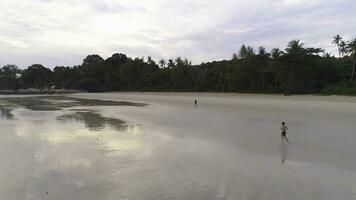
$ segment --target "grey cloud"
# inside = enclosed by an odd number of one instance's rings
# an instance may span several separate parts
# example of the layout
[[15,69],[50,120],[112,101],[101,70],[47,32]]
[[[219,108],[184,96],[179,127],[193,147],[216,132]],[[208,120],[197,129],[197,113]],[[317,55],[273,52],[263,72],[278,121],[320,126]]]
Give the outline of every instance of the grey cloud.
[[[42,63],[48,66],[80,64],[85,54],[92,54],[91,50],[97,48],[98,53],[102,52],[104,57],[116,52],[121,52],[133,57],[146,56],[150,55],[157,59],[181,56],[192,59],[194,63],[216,59],[230,59],[233,52],[237,52],[242,43],[257,46],[262,45],[268,48],[278,47],[283,49],[291,39],[300,39],[308,45],[318,45],[332,52],[336,50],[330,42],[334,34],[344,34],[345,38],[356,37],[356,22],[354,24],[356,4],[353,0],[324,1],[310,0],[311,3],[295,3],[291,0],[267,1],[258,0],[254,1],[246,0],[227,0],[221,1],[222,4],[231,5],[231,8],[224,6],[220,8],[215,0],[202,1],[186,0],[179,1],[167,0],[155,0],[154,8],[146,8],[147,4],[138,0],[133,4],[126,4],[111,0],[52,0],[41,2],[47,5],[34,11],[24,12],[23,8],[19,11],[5,9],[0,15],[0,65],[15,62],[20,65],[25,66],[35,63]],[[67,38],[75,40],[78,36],[84,36],[89,39],[106,38],[105,32],[91,32],[90,20],[102,14],[112,21],[107,25],[109,31],[111,25],[120,27],[116,31],[125,30],[140,20],[146,20],[147,27],[132,28],[133,31],[124,31],[117,34],[108,31],[109,39],[103,40],[102,46],[87,46],[87,40],[82,40],[83,45],[71,46],[70,41],[63,45],[57,44],[53,46],[51,42],[41,41],[41,36],[45,36],[50,32],[68,34]],[[51,13],[50,6],[59,4],[57,6],[69,5],[75,7],[73,11],[61,13]],[[18,47],[11,46],[11,42],[19,42],[24,42],[31,47],[24,50]],[[125,16],[126,24],[111,24],[117,16],[119,20],[121,15]],[[128,39],[136,41],[136,44],[126,44]],[[41,42],[42,50],[38,50],[37,45]],[[46,48],[51,49],[51,56],[47,53]],[[71,52],[65,52],[67,45]],[[37,49],[36,53],[32,52],[31,48]],[[83,12],[77,13],[77,9]],[[139,14],[140,18],[134,18]]]
[[[338,33],[342,34],[346,34],[356,30],[356,24],[351,22],[356,16],[349,8],[356,4],[348,0],[343,2],[350,7],[345,9],[345,5],[334,4],[328,5],[329,4],[316,5],[306,8],[291,8],[284,10],[273,12],[266,12],[250,15],[247,10],[243,18],[233,18],[222,25],[211,30],[187,36],[179,39],[190,41],[196,47],[196,51],[222,59],[226,58],[230,58],[232,53],[237,51],[242,44],[247,44],[257,46],[261,45],[270,48],[278,47],[284,49],[289,41],[295,39],[301,39],[309,45],[323,45],[319,47],[325,48],[332,52],[333,48],[330,42],[333,35]],[[245,29],[247,31],[238,32]]]

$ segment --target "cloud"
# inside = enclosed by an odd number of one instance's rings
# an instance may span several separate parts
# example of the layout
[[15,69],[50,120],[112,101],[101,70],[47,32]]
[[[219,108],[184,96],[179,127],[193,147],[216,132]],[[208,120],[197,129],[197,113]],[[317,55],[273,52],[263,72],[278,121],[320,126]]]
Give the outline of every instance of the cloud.
[[279,47],[283,49],[289,40],[296,39],[301,39],[308,45],[317,45],[334,53],[335,49],[329,42],[334,34],[343,34],[346,38],[355,37],[356,25],[353,21],[356,17],[356,3],[352,0],[245,0],[208,0],[204,1],[192,0],[76,0],[34,0],[30,1],[14,0],[10,1],[0,0],[2,7],[0,14],[0,65],[14,63],[23,67],[40,62],[50,67],[58,65],[71,65],[80,64],[84,56],[94,53],[107,57],[116,52],[121,52],[133,57],[144,56],[151,56],[155,59],[180,56],[192,59],[194,63],[206,62],[215,59],[229,59],[233,52],[237,52],[242,43],[256,46],[263,45],[268,48]]

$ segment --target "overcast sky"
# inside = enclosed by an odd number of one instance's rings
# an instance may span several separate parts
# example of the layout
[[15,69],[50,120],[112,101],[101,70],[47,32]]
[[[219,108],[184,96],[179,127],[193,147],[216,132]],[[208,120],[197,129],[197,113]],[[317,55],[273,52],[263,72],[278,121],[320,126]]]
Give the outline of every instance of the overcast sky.
[[39,63],[51,68],[58,65],[75,65],[80,64],[85,56],[91,54],[98,54],[105,58],[109,57],[114,53],[124,53],[131,57],[151,56],[156,60],[162,58],[166,59],[179,56],[186,57],[196,63],[225,59],[230,59],[233,52],[238,52],[239,47],[243,44],[258,46],[264,46],[269,49],[276,47],[284,49],[288,41],[295,39],[300,39],[308,46],[322,47],[331,52],[335,52],[335,47],[331,44],[332,38],[335,34],[340,34],[349,39],[356,36],[356,0],[350,0],[0,0],[0,65],[9,64],[16,64],[21,67],[25,67],[35,63]]

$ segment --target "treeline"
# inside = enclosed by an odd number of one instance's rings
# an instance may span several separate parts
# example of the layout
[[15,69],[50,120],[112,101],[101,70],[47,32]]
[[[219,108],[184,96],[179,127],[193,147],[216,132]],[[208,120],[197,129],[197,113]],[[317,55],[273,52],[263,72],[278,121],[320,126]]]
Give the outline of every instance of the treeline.
[[0,70],[0,89],[50,88],[54,86],[58,88],[84,90],[90,92],[113,91],[189,91],[212,92],[288,93],[298,94],[309,93],[342,94],[356,94],[354,80],[356,53],[356,39],[345,43],[340,36],[335,36],[333,41],[339,50],[339,56],[337,57],[331,55],[320,48],[307,48],[298,40],[292,40],[284,51],[276,48],[268,52],[264,47],[254,48],[243,44],[238,53],[233,54],[232,59],[192,65],[189,60],[180,58],[165,60],[161,60],[157,63],[149,57],[145,58],[130,58],[123,54],[115,54],[105,60],[98,55],[90,55],[86,57],[81,65],[68,67],[58,66],[52,70],[39,64],[34,64],[23,70],[14,65],[5,65]]

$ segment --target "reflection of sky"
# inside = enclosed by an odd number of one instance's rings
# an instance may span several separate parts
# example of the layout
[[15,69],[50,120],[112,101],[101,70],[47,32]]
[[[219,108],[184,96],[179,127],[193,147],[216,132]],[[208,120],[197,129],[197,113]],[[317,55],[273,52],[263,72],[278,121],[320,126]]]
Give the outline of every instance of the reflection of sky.
[[[26,166],[26,170],[19,170],[19,174],[24,173],[28,174],[28,178],[20,180],[19,189],[25,195],[15,199],[51,199],[55,200],[70,199],[84,200],[111,199],[244,199],[271,199],[275,200],[288,199],[301,199],[305,200],[326,199],[351,199],[355,196],[356,178],[355,171],[344,170],[335,166],[316,162],[311,162],[295,159],[295,153],[300,150],[297,143],[293,143],[283,146],[274,146],[281,155],[263,155],[254,153],[237,145],[228,145],[213,139],[191,137],[187,135],[183,137],[175,137],[164,133],[161,126],[157,127],[140,126],[125,122],[127,128],[120,131],[111,126],[107,112],[98,112],[93,116],[105,124],[99,129],[94,130],[87,126],[84,119],[59,121],[57,117],[77,112],[69,111],[30,111],[23,109],[13,111],[17,120],[13,122],[16,139],[16,149],[24,149],[28,153],[17,159],[33,159],[34,164]],[[5,178],[12,177],[15,173],[9,173]],[[181,126],[176,128],[181,131]],[[283,158],[285,163],[281,164]]]
[[[100,188],[110,186],[113,177],[110,175],[117,170],[117,166],[112,166],[113,163],[106,159],[125,159],[126,165],[137,160],[145,159],[152,155],[151,143],[146,141],[141,138],[142,131],[140,126],[124,122],[120,120],[117,121],[112,118],[104,118],[97,114],[88,117],[95,117],[88,120],[86,117],[81,116],[77,119],[68,118],[64,120],[60,117],[66,114],[75,113],[71,111],[48,111],[44,112],[21,109],[15,113],[21,115],[16,122],[15,134],[27,144],[31,144],[35,147],[33,156],[36,163],[30,183],[22,190],[26,192],[27,197],[38,199],[44,194],[50,196],[62,197],[59,199],[84,199],[74,195],[82,188],[86,188],[85,199],[99,199],[104,196]],[[86,124],[95,119],[99,122],[100,128],[94,129]],[[42,116],[31,118],[31,112],[42,113]],[[118,129],[114,122],[120,122],[121,125],[125,124],[125,128]],[[129,170],[131,167],[121,165],[120,169],[124,168]],[[92,190],[87,190],[93,186]],[[93,191],[92,195],[89,194]]]
[[[109,126],[100,130],[94,131],[88,128],[80,121],[73,121],[65,124],[65,127],[57,121],[52,119],[47,121],[40,121],[43,123],[33,122],[28,122],[22,121],[17,124],[16,133],[21,139],[34,140],[40,143],[46,142],[43,145],[48,147],[43,151],[37,151],[35,156],[38,161],[41,161],[49,158],[49,154],[55,154],[55,151],[63,151],[63,147],[68,149],[75,148],[74,151],[84,148],[89,148],[91,147],[102,152],[110,153],[110,155],[121,154],[131,152],[140,152],[147,148],[147,144],[145,148],[144,142],[137,139],[141,133],[140,127],[135,125],[128,125],[128,128],[124,131],[118,133],[116,129],[109,127]],[[78,158],[70,157],[73,155],[64,154],[62,155],[63,152],[56,152],[59,153],[56,157],[60,157],[56,163],[52,163],[52,168],[60,168],[62,169],[75,167],[78,168],[91,166],[91,162],[85,158]]]
[[128,129],[129,125],[127,124],[122,120],[114,118],[109,118],[101,116],[102,115],[93,111],[80,111],[82,112],[78,112],[68,113],[57,117],[57,121],[65,123],[74,121],[76,122],[85,124],[85,128],[86,127],[90,130],[97,131],[102,130],[108,127],[112,127],[118,131],[125,131]]
[[[149,149],[147,145],[142,141],[138,140],[141,130],[140,126],[134,124],[130,124],[118,119],[112,118],[106,118],[95,112],[87,110],[80,112],[67,110],[65,111],[34,111],[23,109],[17,109],[14,114],[19,115],[15,128],[16,135],[23,139],[37,142],[43,146],[47,146],[45,150],[41,150],[37,151],[35,157],[38,162],[49,159],[49,154],[54,154],[53,149],[61,151],[69,145],[74,145],[76,149],[73,149],[73,151],[83,148],[93,148],[106,155],[115,156],[122,155],[130,152],[134,152],[141,156],[148,155]],[[56,157],[61,157],[55,163],[51,163],[49,167],[53,169],[64,169],[76,167],[76,168],[91,167],[91,161],[84,158],[77,158],[71,157],[66,154],[62,155],[63,152],[57,152]],[[145,153],[137,153],[145,151]]]
[[[102,118],[100,114],[90,115],[64,115],[56,116],[51,114],[47,115],[48,119],[44,120],[45,116],[42,116],[41,118],[33,120],[25,120],[26,117],[31,118],[30,114],[21,112],[25,115],[23,115],[18,122],[16,127],[16,131],[17,135],[23,138],[29,137],[38,138],[44,139],[54,143],[59,142],[69,142],[75,140],[79,138],[98,138],[98,136],[118,135],[121,133],[140,133],[140,128],[138,125],[130,124],[125,123],[124,121],[112,118]],[[37,112],[35,111],[27,111],[30,112]],[[118,124],[113,123],[118,121]],[[54,111],[48,111],[51,112],[56,112]]]

